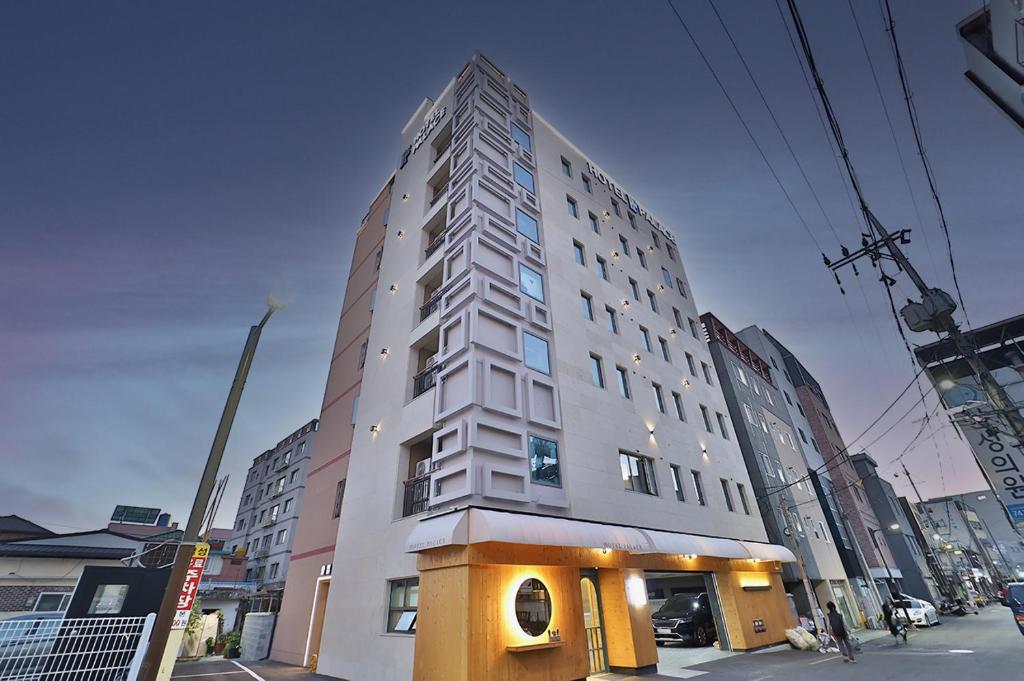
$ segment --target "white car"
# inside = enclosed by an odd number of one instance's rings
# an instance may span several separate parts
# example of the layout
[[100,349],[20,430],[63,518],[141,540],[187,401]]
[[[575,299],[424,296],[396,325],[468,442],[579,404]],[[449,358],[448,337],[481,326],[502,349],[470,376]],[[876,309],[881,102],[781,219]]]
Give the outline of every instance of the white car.
[[903,599],[894,602],[894,617],[900,621],[905,621],[904,609],[908,613],[913,624],[921,626],[929,627],[940,623],[936,609],[930,602],[904,595]]

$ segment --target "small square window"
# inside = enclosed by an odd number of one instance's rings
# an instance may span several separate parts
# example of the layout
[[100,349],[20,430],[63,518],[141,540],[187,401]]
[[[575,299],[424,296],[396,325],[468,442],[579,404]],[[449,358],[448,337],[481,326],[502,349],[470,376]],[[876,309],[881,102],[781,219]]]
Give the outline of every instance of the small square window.
[[541,302],[544,302],[544,288],[543,275],[528,267],[520,263],[519,267],[520,283],[519,289],[527,295]]
[[563,175],[567,177],[572,177],[572,167],[570,162],[563,157],[561,160],[561,167]]
[[389,605],[387,623],[387,631],[394,633],[414,634],[416,629],[416,620],[418,604],[419,586],[419,578],[409,578],[389,581]]
[[620,450],[620,464],[625,490],[652,495],[657,495],[657,487],[654,473],[653,462],[648,458]]
[[523,334],[523,345],[524,363],[527,367],[541,372],[550,375],[550,362],[548,342],[543,339],[524,331]]
[[539,243],[538,221],[520,209],[516,208],[516,223],[517,231],[535,243]]

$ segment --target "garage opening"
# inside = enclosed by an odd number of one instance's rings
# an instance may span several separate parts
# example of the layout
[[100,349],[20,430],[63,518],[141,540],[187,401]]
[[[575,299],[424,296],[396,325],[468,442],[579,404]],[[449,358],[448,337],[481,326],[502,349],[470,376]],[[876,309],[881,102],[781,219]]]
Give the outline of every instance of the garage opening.
[[667,676],[691,666],[731,656],[727,630],[722,616],[714,574],[708,573],[646,571],[645,577],[652,616],[655,640],[659,648],[659,673]]

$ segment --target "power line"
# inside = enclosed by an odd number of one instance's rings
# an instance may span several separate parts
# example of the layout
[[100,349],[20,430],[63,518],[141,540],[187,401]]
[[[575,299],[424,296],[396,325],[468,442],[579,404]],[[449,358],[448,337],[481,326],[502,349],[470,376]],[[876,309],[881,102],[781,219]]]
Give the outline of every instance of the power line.
[[811,230],[807,222],[797,207],[790,194],[783,184],[779,176],[734,101],[682,16],[678,11],[671,0],[665,0],[682,27],[729,104],[753,144],[796,215],[817,249],[824,256],[824,251]]
[[914,140],[917,147],[928,182],[929,188],[936,206],[940,222],[945,238],[954,285],[965,320],[970,327],[969,319],[959,284],[955,262],[953,256],[950,235],[943,207],[937,191],[934,175],[926,153],[920,131],[917,113],[910,89],[895,30],[895,24],[889,0],[884,0],[884,15],[887,22],[887,29],[892,47],[899,77],[913,133]]

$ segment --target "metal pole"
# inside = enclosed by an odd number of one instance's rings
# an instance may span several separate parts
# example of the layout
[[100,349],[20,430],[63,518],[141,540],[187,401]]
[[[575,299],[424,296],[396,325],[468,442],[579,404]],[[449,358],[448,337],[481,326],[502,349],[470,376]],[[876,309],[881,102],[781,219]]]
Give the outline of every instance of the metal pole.
[[[813,611],[812,616],[819,632],[824,631],[824,623],[819,616],[821,609],[815,594],[808,579],[803,558],[799,548],[799,543],[795,537],[792,537],[794,541],[794,554],[797,559],[797,564],[801,579],[810,605]],[[786,537],[791,536],[794,531],[791,527],[789,512],[784,496],[780,495],[780,507],[786,527],[783,533],[784,543],[786,542]]]
[[202,522],[210,499],[229,434],[262,330],[277,307],[271,305],[259,323],[251,327],[224,408],[183,535],[179,545],[146,653],[139,674],[140,681],[156,681],[164,651],[168,641],[180,591],[191,555],[189,548],[198,541]]
[[[864,575],[865,582],[868,586],[869,590],[869,595],[873,592],[877,601],[876,606],[880,611],[882,600],[870,571],[868,564],[847,517],[844,513],[839,515],[847,531],[847,535],[854,549],[857,558]],[[871,620],[877,622],[877,617],[873,615]]]
[[[896,586],[895,579],[892,574],[890,567],[884,553],[876,539],[875,532],[881,531],[872,528],[868,528],[869,533],[876,548],[881,558],[889,579],[890,584],[889,589],[891,596],[901,592],[893,591]],[[914,626],[906,606],[904,605],[902,609],[907,622],[908,628]],[[900,600],[905,603],[905,599],[901,596]]]

